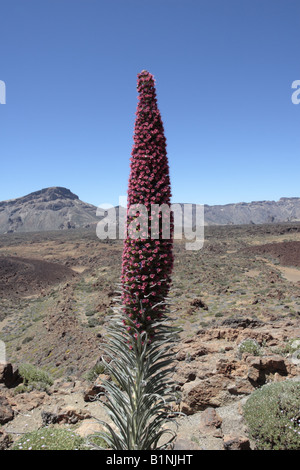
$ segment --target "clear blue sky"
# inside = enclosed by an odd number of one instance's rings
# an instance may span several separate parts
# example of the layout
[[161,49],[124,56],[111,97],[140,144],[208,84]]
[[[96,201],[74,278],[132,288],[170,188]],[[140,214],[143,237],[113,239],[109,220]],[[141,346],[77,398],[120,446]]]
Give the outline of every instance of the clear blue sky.
[[98,205],[105,202],[117,205],[119,195],[126,195],[134,123],[137,101],[136,76],[143,68],[148,70],[156,77],[158,102],[165,128],[172,183],[173,202],[192,202],[214,204],[258,200],[276,200],[283,196],[300,196],[299,180],[300,160],[300,105],[291,104],[292,82],[300,79],[299,51],[300,37],[300,0],[8,0],[0,3],[0,79],[6,82],[7,103],[0,106],[0,139],[1,173],[0,200],[16,198],[48,186],[64,186],[76,193],[82,200]]

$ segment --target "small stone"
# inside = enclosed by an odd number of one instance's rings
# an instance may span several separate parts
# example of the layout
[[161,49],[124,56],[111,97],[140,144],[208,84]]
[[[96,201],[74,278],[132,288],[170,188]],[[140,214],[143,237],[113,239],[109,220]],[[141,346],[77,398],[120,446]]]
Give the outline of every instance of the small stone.
[[9,447],[12,443],[13,442],[11,437],[3,431],[0,431],[0,451],[8,449]]
[[103,386],[103,381],[107,381],[111,380],[111,376],[104,374],[100,374],[97,378],[95,382],[87,389],[84,392],[84,401],[87,402],[93,401],[96,399],[97,395],[102,394],[106,391],[105,390]]
[[200,417],[200,421],[199,430],[201,434],[206,435],[212,435],[213,437],[220,438],[222,437],[222,429],[221,431],[222,420],[214,408],[210,407],[209,407],[201,413]]
[[225,435],[223,439],[224,447],[225,450],[251,450],[249,439],[245,437],[238,436],[229,434],[231,435]]
[[175,450],[202,450],[197,444],[187,439],[179,439],[175,442],[174,449]]
[[76,430],[75,432],[82,437],[86,437],[93,434],[97,433],[103,430],[103,427],[97,422],[93,420],[89,419],[88,420],[84,420],[81,424]]

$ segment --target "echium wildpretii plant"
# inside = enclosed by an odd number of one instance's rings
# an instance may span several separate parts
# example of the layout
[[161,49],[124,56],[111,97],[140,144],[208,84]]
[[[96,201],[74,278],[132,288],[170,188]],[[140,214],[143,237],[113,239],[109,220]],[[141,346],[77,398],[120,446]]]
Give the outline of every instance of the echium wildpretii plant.
[[[150,340],[154,332],[152,326],[154,321],[163,316],[165,300],[169,290],[173,265],[172,244],[173,233],[172,214],[159,211],[160,206],[170,208],[171,193],[168,161],[166,149],[166,142],[162,120],[157,104],[154,76],[144,70],[138,76],[139,103],[137,108],[134,135],[128,193],[127,226],[128,232],[124,244],[122,272],[123,302],[125,312],[139,331],[147,331]],[[138,213],[139,205],[144,205]],[[170,230],[163,231],[164,226]]]
[[169,171],[163,125],[157,103],[153,75],[143,70],[138,76],[139,103],[137,108],[128,195],[127,222],[127,236],[124,242],[120,304],[114,308],[116,314],[112,318],[108,330],[108,338],[105,350],[106,359],[102,359],[107,372],[114,380],[103,381],[103,385],[107,399],[104,403],[114,426],[104,423],[108,432],[100,433],[111,449],[122,450],[140,450],[164,448],[170,446],[177,434],[166,427],[174,413],[174,403],[176,399],[176,386],[172,378],[174,370],[174,356],[173,347],[177,339],[178,330],[170,325],[167,315],[168,299],[173,263],[173,225],[171,215],[168,211],[160,212],[158,206],[165,205],[169,210],[171,197]]
[[[121,450],[147,450],[171,448],[176,435],[176,428],[174,405],[178,398],[175,381],[173,381],[174,365],[174,357],[173,346],[176,340],[177,331],[162,320],[152,326],[156,328],[155,340],[149,343],[146,332],[140,333],[132,323],[132,332],[124,326],[122,315],[116,315],[112,320],[108,329],[108,341],[105,347],[106,359],[102,358],[105,369],[110,378],[102,382],[106,399],[103,403],[108,413],[111,423],[101,422],[107,430],[98,435],[105,440],[110,449]],[[94,443],[90,443],[95,448],[101,448]]]

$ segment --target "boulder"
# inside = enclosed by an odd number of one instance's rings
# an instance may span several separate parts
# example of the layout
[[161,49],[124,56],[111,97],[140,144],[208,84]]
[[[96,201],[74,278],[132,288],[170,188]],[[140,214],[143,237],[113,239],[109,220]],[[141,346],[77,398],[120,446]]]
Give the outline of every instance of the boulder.
[[213,437],[220,438],[222,437],[222,429],[221,431],[222,420],[214,408],[210,407],[209,407],[201,413],[200,418],[199,428],[200,434],[202,434],[206,436],[208,435],[212,435]]
[[251,450],[250,443],[249,439],[245,437],[232,434],[228,435],[225,435],[223,439],[224,449],[227,450]]
[[279,376],[284,377],[288,376],[288,367],[285,360],[282,356],[273,355],[271,356],[259,357],[253,356],[249,356],[246,358],[246,362],[249,367],[248,369],[247,376],[248,379],[253,386],[260,386],[266,383],[266,380],[269,375]]
[[4,386],[9,387],[15,386],[20,383],[21,383],[22,379],[19,375],[18,370],[14,371],[13,372],[13,367],[11,363],[1,363],[0,361],[0,384],[4,384]]
[[91,414],[85,410],[79,410],[71,406],[67,406],[67,407],[60,409],[56,411],[47,410],[42,410],[41,414],[44,426],[51,424],[75,424],[79,421],[91,418]]
[[11,437],[6,433],[5,432],[0,430],[0,451],[3,450],[7,450],[12,443],[13,441]]
[[76,430],[75,432],[79,435],[84,438],[86,437],[94,434],[103,431],[103,426],[98,422],[94,420],[90,419],[86,420],[84,420]]
[[94,401],[97,397],[100,394],[104,394],[105,390],[103,386],[103,381],[107,381],[111,380],[111,376],[104,374],[100,374],[92,385],[84,391],[84,400],[85,402]]
[[42,392],[34,390],[26,393],[21,393],[13,396],[9,396],[8,398],[10,406],[18,413],[25,413],[33,410],[47,403],[50,399],[46,392]]
[[2,425],[14,419],[14,412],[6,398],[6,397],[0,395],[0,425]]
[[181,411],[187,414],[193,414],[198,411],[202,411],[209,407],[218,407],[227,403],[230,395],[227,389],[231,382],[230,379],[220,375],[216,375],[207,379],[194,381],[186,384],[182,387],[183,391]]

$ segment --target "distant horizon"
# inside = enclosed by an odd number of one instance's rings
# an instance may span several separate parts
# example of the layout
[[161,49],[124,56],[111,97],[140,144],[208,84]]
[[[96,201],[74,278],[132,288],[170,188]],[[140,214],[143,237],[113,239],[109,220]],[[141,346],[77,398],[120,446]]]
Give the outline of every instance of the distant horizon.
[[[300,196],[286,196],[284,195],[277,199],[256,199],[249,201],[234,201],[226,203],[210,204],[205,202],[183,201],[176,201],[172,200],[171,203],[176,204],[176,203],[181,204],[183,203],[188,204],[200,204],[206,206],[223,206],[237,204],[247,204],[263,202],[278,202],[282,199],[300,199]],[[92,205],[96,207],[101,207],[101,204],[95,204],[92,202],[81,197],[75,190],[75,192],[70,188],[65,187],[67,186],[60,186],[51,186],[43,188],[33,190],[28,193],[21,196],[11,198],[2,200],[0,200],[0,203],[12,201],[16,200],[21,199],[27,196],[44,190],[57,188],[64,189],[70,191],[74,195],[78,197],[81,201]],[[119,205],[107,200],[103,197],[102,204],[111,204],[115,207]],[[117,198],[126,196],[126,194],[120,195]]]

